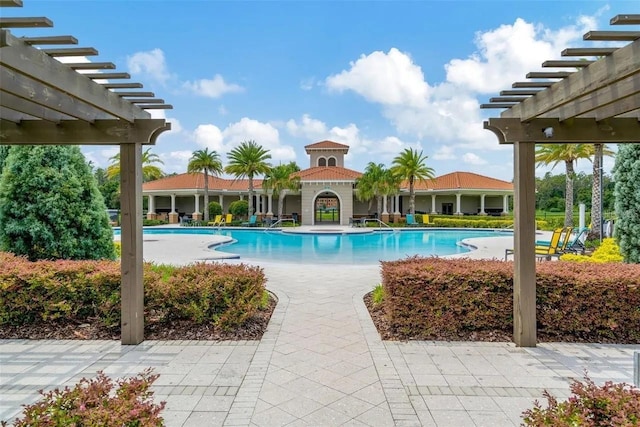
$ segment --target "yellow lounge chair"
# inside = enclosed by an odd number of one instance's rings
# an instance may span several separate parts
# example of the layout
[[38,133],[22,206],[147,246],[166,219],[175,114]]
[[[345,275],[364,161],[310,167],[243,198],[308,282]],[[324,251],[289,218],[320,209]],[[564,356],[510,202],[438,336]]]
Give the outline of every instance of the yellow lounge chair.
[[[558,255],[561,245],[561,237],[566,230],[566,228],[559,228],[554,230],[550,240],[549,245],[536,245],[535,250],[535,256],[540,259],[549,259],[553,256]],[[505,262],[509,255],[515,253],[515,249],[505,249]],[[570,235],[571,231],[566,234]]]
[[206,224],[209,226],[220,226],[222,223],[222,215],[216,215],[213,221],[210,221]]
[[226,225],[231,225],[233,219],[233,215],[231,214],[226,214],[225,218],[222,220],[220,225],[222,226],[223,225],[228,226]]
[[434,223],[430,221],[430,218],[428,214],[422,214],[422,224],[425,225],[435,225]]

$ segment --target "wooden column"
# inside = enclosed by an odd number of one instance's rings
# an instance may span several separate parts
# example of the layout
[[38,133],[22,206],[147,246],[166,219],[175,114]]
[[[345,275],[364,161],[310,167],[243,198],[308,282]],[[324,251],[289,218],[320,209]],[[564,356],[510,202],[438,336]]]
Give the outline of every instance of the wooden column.
[[535,144],[516,142],[514,146],[514,213],[515,217],[514,234],[514,273],[513,310],[514,325],[513,340],[517,347],[535,347],[537,342],[536,333],[536,305],[535,224]]
[[122,251],[121,262],[121,343],[125,345],[133,345],[141,343],[144,338],[144,309],[142,216],[142,144],[138,143],[120,144],[121,215],[122,219],[121,234]]

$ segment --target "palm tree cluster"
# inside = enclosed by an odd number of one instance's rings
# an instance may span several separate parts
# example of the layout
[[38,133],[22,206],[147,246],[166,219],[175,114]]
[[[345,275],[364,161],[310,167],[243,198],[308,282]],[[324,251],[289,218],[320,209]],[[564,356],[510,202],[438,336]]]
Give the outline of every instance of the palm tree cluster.
[[592,232],[598,240],[601,238],[601,229],[600,224],[602,223],[601,200],[601,189],[602,183],[600,178],[600,174],[602,167],[602,159],[604,155],[611,156],[614,152],[608,148],[605,144],[600,143],[596,144],[544,144],[537,146],[535,159],[538,164],[551,165],[554,167],[562,161],[565,165],[566,184],[565,195],[565,226],[573,226],[573,180],[575,176],[575,171],[574,167],[579,159],[593,159],[592,209],[591,214]]

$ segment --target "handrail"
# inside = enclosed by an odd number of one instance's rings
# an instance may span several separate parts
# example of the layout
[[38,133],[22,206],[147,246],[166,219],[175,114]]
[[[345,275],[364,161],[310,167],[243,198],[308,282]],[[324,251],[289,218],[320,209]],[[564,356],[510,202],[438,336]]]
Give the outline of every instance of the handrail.
[[280,218],[269,226],[270,227],[265,228],[265,232],[273,228],[277,225],[282,223],[284,221],[289,221],[293,222],[294,227],[296,224],[296,222],[294,218]]
[[388,228],[393,229],[390,225],[377,218],[365,218],[365,223],[369,221],[373,221],[379,223],[381,229],[383,225],[384,226]]

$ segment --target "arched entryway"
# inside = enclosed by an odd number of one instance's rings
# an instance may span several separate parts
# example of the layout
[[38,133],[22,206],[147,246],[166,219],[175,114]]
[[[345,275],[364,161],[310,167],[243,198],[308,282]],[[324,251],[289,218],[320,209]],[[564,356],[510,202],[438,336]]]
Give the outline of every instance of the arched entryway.
[[340,215],[341,207],[340,200],[334,192],[325,190],[317,195],[314,201],[314,225],[331,225],[340,224]]

